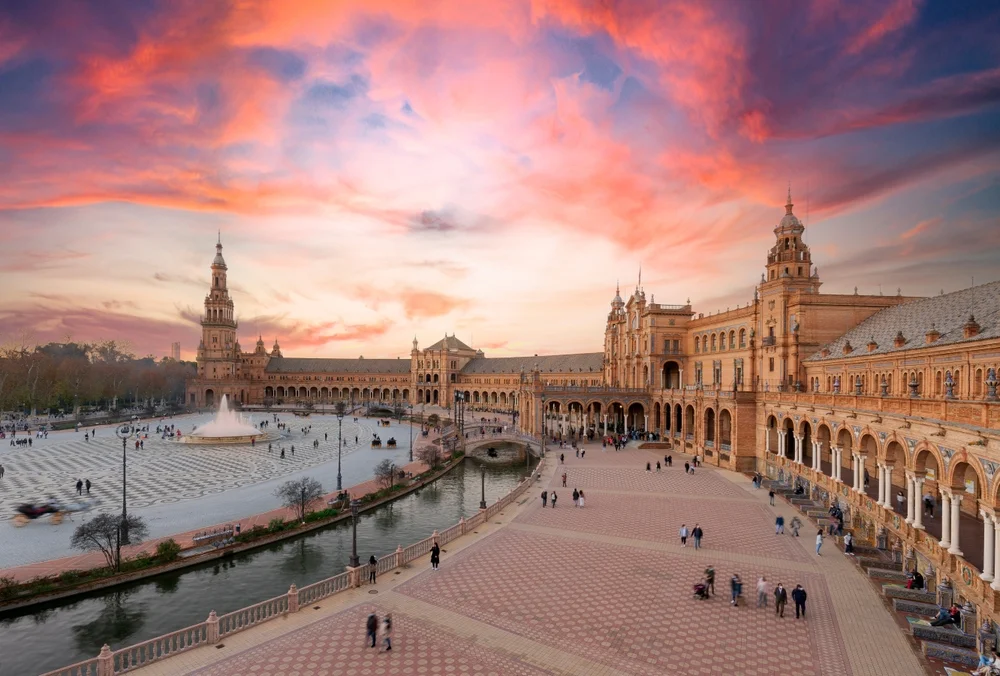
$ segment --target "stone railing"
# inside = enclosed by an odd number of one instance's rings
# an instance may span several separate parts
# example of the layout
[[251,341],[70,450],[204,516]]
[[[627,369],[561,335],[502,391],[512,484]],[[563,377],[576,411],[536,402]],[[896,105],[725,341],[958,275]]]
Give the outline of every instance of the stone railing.
[[836,498],[842,506],[849,506],[852,511],[852,524],[857,527],[858,519],[870,525],[873,533],[881,528],[892,537],[885,540],[898,542],[902,547],[903,560],[911,566],[921,561],[932,566],[937,585],[946,579],[954,593],[954,598],[970,602],[977,610],[977,623],[981,624],[985,620],[1000,624],[1000,592],[992,588],[989,581],[981,579],[979,568],[960,555],[952,554],[932,535],[907,523],[903,515],[881,505],[869,495],[858,492],[822,472],[794,462],[782,456],[767,454],[768,475],[772,474],[771,469],[783,468],[788,477],[798,476],[825,492],[829,499]]
[[[344,590],[365,584],[368,563],[356,568],[349,568],[345,572],[299,589],[293,583],[288,593],[221,616],[212,611],[205,622],[128,647],[113,651],[105,644],[99,656],[41,675],[46,676],[113,676],[131,671],[200,646],[217,644],[221,638],[286,615]],[[394,553],[382,557],[375,568],[379,574],[401,567],[429,553],[435,540],[440,546],[452,541],[487,522],[524,493],[538,476],[540,467],[536,469],[510,492],[476,514],[405,548],[399,547]]]
[[919,417],[948,422],[962,423],[985,428],[1000,428],[1000,402],[980,400],[945,399],[932,399],[869,395],[778,392],[770,392],[762,394],[764,403],[780,407],[807,406],[878,412],[905,417]]

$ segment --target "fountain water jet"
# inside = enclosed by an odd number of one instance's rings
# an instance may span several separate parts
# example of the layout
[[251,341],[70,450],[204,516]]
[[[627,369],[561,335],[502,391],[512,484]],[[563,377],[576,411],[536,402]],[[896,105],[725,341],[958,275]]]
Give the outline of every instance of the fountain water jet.
[[229,408],[227,395],[222,395],[215,419],[196,428],[191,434],[184,436],[178,441],[189,444],[227,444],[250,443],[254,440],[260,441],[278,437],[264,432],[255,427],[248,419]]

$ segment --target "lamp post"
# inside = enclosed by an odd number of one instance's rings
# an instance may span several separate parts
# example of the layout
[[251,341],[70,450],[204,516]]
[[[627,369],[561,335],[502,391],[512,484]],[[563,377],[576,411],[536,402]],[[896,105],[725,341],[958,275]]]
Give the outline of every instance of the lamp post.
[[481,496],[480,509],[486,510],[487,506],[485,495],[485,473],[486,475],[485,465],[481,465]]
[[357,551],[357,518],[359,511],[360,501],[356,499],[351,501],[350,506],[351,511],[353,528],[352,539],[352,555],[350,561],[350,566],[354,568],[358,568],[360,563]]
[[342,445],[342,422],[344,415],[343,407],[338,407],[337,413],[336,413],[338,421],[338,462],[337,485],[337,492],[342,491],[341,455]]
[[545,454],[546,438],[547,411],[545,407],[546,397],[544,393],[541,395],[542,411],[542,427],[540,457],[544,458]]
[[126,545],[130,544],[127,522],[127,478],[126,459],[127,441],[136,434],[136,427],[137,416],[132,416],[130,423],[124,423],[116,429],[116,434],[122,441],[122,509],[119,545]]
[[413,405],[411,402],[409,405],[410,416],[409,437],[409,460],[412,464],[413,460]]

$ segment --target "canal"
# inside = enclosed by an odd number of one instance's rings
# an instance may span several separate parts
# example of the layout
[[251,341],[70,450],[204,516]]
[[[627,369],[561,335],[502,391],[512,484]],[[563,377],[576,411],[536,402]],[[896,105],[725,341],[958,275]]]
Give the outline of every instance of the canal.
[[[204,621],[212,609],[221,615],[282,594],[294,583],[300,587],[343,572],[351,553],[351,526],[349,520],[268,547],[131,584],[6,615],[0,614],[0,676],[24,676],[41,673],[96,656],[105,642],[116,650]],[[363,562],[373,553],[378,557],[394,552],[398,545],[407,546],[478,512],[481,496],[479,466],[467,459],[448,474],[416,492],[358,517],[358,554]],[[486,467],[486,499],[491,502],[511,491],[526,472],[524,467]]]

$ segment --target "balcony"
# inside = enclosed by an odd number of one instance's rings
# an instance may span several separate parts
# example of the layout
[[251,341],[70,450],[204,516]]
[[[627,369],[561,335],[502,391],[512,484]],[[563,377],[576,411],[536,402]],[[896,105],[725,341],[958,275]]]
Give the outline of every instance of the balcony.
[[762,347],[767,347],[776,345],[776,336],[766,336],[762,338],[761,343]]

